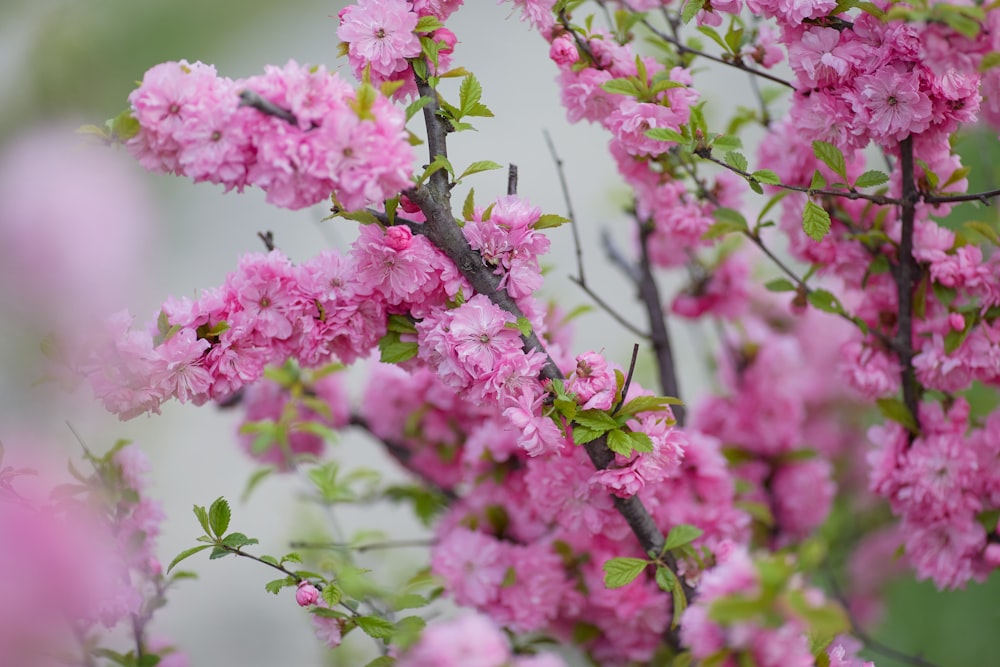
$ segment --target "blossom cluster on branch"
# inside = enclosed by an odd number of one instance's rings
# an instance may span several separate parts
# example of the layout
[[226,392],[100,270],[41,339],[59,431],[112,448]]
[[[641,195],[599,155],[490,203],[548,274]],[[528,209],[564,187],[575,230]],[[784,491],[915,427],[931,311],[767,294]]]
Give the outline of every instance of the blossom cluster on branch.
[[[1000,236],[988,223],[955,230],[943,221],[956,203],[995,195],[965,195],[968,172],[951,146],[955,133],[978,118],[997,119],[1000,10],[968,4],[806,1],[513,0],[514,7],[546,41],[569,122],[591,121],[608,132],[610,157],[631,189],[636,261],[609,243],[608,256],[632,279],[644,303],[661,393],[680,391],[665,317],[717,326],[717,389],[685,411],[677,399],[642,388],[629,366],[592,351],[577,354],[560,310],[540,300],[547,228],[578,221],[544,213],[511,190],[482,206],[470,191],[460,211],[452,209],[452,191],[465,178],[500,165],[483,160],[457,173],[446,145],[490,112],[476,76],[450,65],[460,41],[444,25],[461,0],[360,0],[337,15],[342,54],[361,83],[356,89],[325,69],[290,64],[233,82],[202,63],[170,62],[151,68],[111,130],[146,168],[238,188],[260,186],[274,205],[297,209],[329,199],[335,217],[364,223],[346,255],[327,250],[296,265],[278,250],[244,256],[222,285],[194,299],[167,299],[155,321],[138,330],[124,311],[83,343],[73,364],[108,410],[125,419],[157,410],[164,401],[242,405],[241,444],[269,470],[306,472],[323,504],[370,497],[341,481],[322,444],[337,429],[360,427],[412,473],[418,488],[384,490],[386,499],[408,498],[434,529],[429,568],[452,601],[478,612],[420,632],[425,620],[397,612],[431,603],[433,597],[402,598],[366,582],[351,557],[324,571],[291,569],[303,556],[254,556],[256,540],[229,529],[228,503],[195,510],[206,534],[171,565],[202,550],[251,558],[284,574],[268,590],[292,587],[330,648],[359,627],[383,652],[372,664],[557,665],[529,639],[540,636],[580,648],[596,665],[859,666],[856,613],[874,593],[871,581],[848,586],[858,602],[822,592],[813,578],[838,555],[857,570],[893,539],[917,574],[944,589],[983,579],[1000,565],[1000,413],[975,413],[969,395],[1000,383]],[[759,109],[737,109],[725,128],[714,128],[696,84],[700,64],[715,62],[791,92],[781,119],[771,94],[759,91]],[[371,376],[355,408],[336,371],[357,361]],[[653,269],[685,269],[689,284],[668,299],[660,298]],[[739,131],[750,123],[764,130],[755,165],[743,154]],[[838,506],[865,519],[841,534],[822,532]],[[781,276],[756,286],[750,249],[757,249]],[[772,250],[769,227],[784,233],[799,271]],[[423,142],[405,126],[420,115],[427,163],[416,166],[412,145]],[[694,22],[720,55],[681,35]],[[754,194],[767,198],[752,225],[747,214]],[[785,58],[793,78],[784,80],[777,65]],[[880,499],[900,523],[892,530]],[[456,98],[445,83],[461,78]],[[639,49],[640,36],[659,49]]]

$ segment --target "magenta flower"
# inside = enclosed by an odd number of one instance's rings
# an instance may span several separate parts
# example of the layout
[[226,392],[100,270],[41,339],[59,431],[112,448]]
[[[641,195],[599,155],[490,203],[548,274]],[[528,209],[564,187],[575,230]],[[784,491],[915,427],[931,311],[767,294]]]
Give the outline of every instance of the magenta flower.
[[420,42],[414,31],[419,17],[405,0],[360,0],[357,4],[349,6],[340,14],[341,24],[337,31],[337,36],[348,44],[348,56],[356,75],[360,74],[369,64],[373,72],[387,78],[407,68],[406,59],[418,56],[421,52]]
[[295,595],[296,601],[299,606],[305,607],[317,604],[320,597],[320,592],[318,588],[307,580],[303,580],[298,585]]

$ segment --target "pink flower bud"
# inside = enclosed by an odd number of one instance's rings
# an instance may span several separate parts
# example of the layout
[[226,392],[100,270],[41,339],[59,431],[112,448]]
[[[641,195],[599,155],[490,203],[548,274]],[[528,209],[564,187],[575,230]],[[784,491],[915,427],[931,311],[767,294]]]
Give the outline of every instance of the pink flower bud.
[[411,245],[412,239],[412,233],[409,228],[404,225],[398,225],[387,228],[386,232],[386,244],[391,248],[395,250],[400,251],[407,249]]
[[948,319],[950,327],[955,331],[961,331],[965,329],[965,320],[964,316],[956,312],[950,314]]
[[567,67],[576,62],[579,58],[579,53],[574,43],[572,38],[567,35],[564,35],[557,38],[552,41],[549,54],[551,59],[558,65],[562,67]]
[[450,30],[446,28],[439,28],[430,35],[432,39],[440,44],[439,49],[439,54],[449,54],[453,53],[455,45],[458,41],[456,35]]
[[298,584],[296,592],[296,602],[303,607],[315,605],[320,597],[320,593],[319,589],[308,581],[304,580]]

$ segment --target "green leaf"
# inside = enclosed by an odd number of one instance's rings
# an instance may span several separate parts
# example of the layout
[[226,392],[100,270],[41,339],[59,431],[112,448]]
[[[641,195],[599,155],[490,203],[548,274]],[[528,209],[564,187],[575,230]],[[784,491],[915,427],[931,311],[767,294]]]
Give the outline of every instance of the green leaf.
[[1000,245],[1000,235],[994,227],[987,222],[977,221],[967,221],[963,223],[963,227],[976,233],[982,236],[994,245]]
[[610,559],[604,562],[602,568],[605,574],[604,578],[604,582],[607,588],[612,589],[624,587],[632,582],[639,576],[649,563],[647,560],[637,558],[625,557],[619,557]]
[[627,457],[633,453],[633,448],[631,440],[627,434],[620,429],[615,429],[607,433],[607,446],[613,452]]
[[829,213],[823,208],[817,205],[811,201],[807,200],[805,206],[802,219],[803,229],[809,237],[818,242],[822,240],[830,230],[831,226],[831,221]]
[[591,430],[598,431],[602,433],[619,428],[619,423],[605,411],[594,409],[578,411],[574,419],[575,422]]
[[751,518],[769,528],[775,524],[775,520],[772,512],[770,508],[767,504],[755,501],[735,501],[734,505],[748,514]]
[[768,291],[777,292],[785,292],[796,291],[797,287],[790,281],[784,278],[778,278],[767,282],[764,286]]
[[667,128],[654,128],[646,131],[645,134],[649,138],[660,141],[678,143],[683,143],[685,140],[684,136],[680,133],[674,130]]
[[208,512],[208,521],[212,534],[216,537],[221,538],[227,530],[231,519],[231,512],[229,504],[223,497],[219,497],[211,505]]
[[369,636],[376,639],[389,639],[393,634],[395,627],[393,623],[381,617],[368,615],[355,617],[354,619],[358,626]]
[[573,440],[575,445],[582,445],[597,439],[604,435],[605,432],[592,430],[581,426],[577,426],[573,428]]
[[189,557],[212,546],[213,545],[200,545],[185,550],[178,554],[171,562],[166,570],[167,574],[178,564]]
[[577,621],[574,625],[572,631],[572,640],[574,644],[584,644],[600,637],[603,633],[598,626],[582,621]]
[[480,103],[482,92],[482,86],[473,74],[469,73],[463,80],[459,92],[459,117],[470,116],[491,116],[492,114],[487,108]]
[[730,152],[742,149],[742,141],[738,136],[730,135],[717,135],[712,141],[712,148],[716,150]]
[[625,95],[635,97],[642,95],[643,91],[632,81],[628,79],[615,78],[605,82],[599,87],[606,92],[613,94]]
[[702,535],[704,531],[692,525],[684,524],[678,524],[673,527],[666,538],[662,552],[665,553],[676,548],[690,543]]
[[896,398],[881,398],[876,401],[882,415],[886,418],[900,424],[912,433],[916,434],[919,433],[916,421],[913,415],[903,402]]
[[277,470],[271,466],[266,466],[256,470],[250,477],[247,482],[241,497],[241,502],[246,502],[252,493],[261,482]]
[[828,142],[816,140],[812,142],[812,146],[815,156],[823,162],[837,175],[845,182],[848,180],[846,170],[846,162],[843,154],[839,148]]
[[781,181],[779,176],[774,171],[767,169],[763,169],[752,172],[751,176],[759,183],[767,185],[780,185]]
[[655,576],[655,580],[660,589],[666,592],[670,592],[677,586],[677,579],[673,572],[668,568],[664,566],[660,566],[656,568]]
[[807,298],[810,304],[824,312],[835,314],[839,314],[844,312],[843,307],[835,295],[826,290],[820,289],[814,289],[808,293]]
[[420,637],[423,630],[426,626],[426,620],[417,616],[406,616],[397,621],[395,629],[391,637],[390,643],[394,646],[404,649],[414,644]]
[[111,128],[112,138],[123,143],[136,136],[141,129],[139,121],[131,115],[131,110],[126,110],[122,112],[111,121]]
[[709,606],[709,618],[718,623],[726,625],[742,621],[746,621],[766,612],[769,606],[768,601],[762,598],[751,598],[735,595],[716,598]]
[[877,170],[870,170],[862,173],[854,183],[854,188],[866,188],[881,185],[888,182],[889,178],[887,174]]
[[818,169],[814,171],[809,188],[811,190],[815,190],[824,189],[827,184],[826,180]]
[[415,100],[408,105],[405,110],[406,117],[406,121],[408,121],[431,102],[432,98],[428,96],[424,96]]
[[465,177],[473,174],[491,170],[501,169],[502,165],[492,161],[486,160],[481,161],[477,161],[468,166],[456,180],[460,181]]
[[687,24],[691,21],[704,6],[705,0],[686,0],[686,1],[682,9],[681,16],[682,23]]
[[341,588],[332,584],[327,584],[321,592],[322,599],[326,602],[329,607],[334,607],[340,603],[343,598],[343,592]]
[[706,25],[696,27],[697,31],[705,35],[711,39],[721,48],[725,51],[729,50],[727,44],[721,35],[713,28]]
[[400,333],[390,331],[380,339],[378,345],[380,352],[380,360],[384,363],[398,364],[404,362],[417,356],[418,352],[418,346],[416,341],[400,341]]
[[210,560],[213,560],[232,555],[232,552],[228,550],[221,546],[215,546],[209,556]]
[[265,590],[270,593],[276,595],[285,587],[296,585],[295,579],[288,576],[270,581],[265,584]]
[[254,538],[248,538],[244,533],[234,532],[225,536],[222,540],[223,545],[238,549],[244,546],[254,545],[260,542]]
[[522,336],[527,337],[531,335],[532,331],[532,324],[524,315],[517,318],[514,324],[515,327]]
[[651,453],[653,450],[652,438],[646,433],[639,431],[623,431],[630,442],[631,448],[635,451],[645,453]]
[[748,224],[744,216],[738,211],[734,209],[723,207],[718,207],[712,213],[713,217],[718,221],[728,223],[734,227],[742,231],[748,229]]
[[679,399],[671,397],[651,396],[639,396],[630,400],[615,413],[615,417],[628,416],[633,416],[642,412],[662,412],[667,405],[683,405],[683,402]]
[[430,33],[443,27],[443,25],[436,17],[428,15],[420,17],[413,31],[417,33]]
[[442,155],[437,155],[421,176],[417,180],[418,185],[424,182],[432,175],[444,168],[454,178],[455,173],[453,167],[448,159]]
[[536,230],[539,230],[557,227],[572,221],[568,218],[554,214],[543,214],[531,227]]
[[738,171],[747,172],[748,164],[746,157],[741,153],[734,151],[730,151],[725,154],[724,162]]

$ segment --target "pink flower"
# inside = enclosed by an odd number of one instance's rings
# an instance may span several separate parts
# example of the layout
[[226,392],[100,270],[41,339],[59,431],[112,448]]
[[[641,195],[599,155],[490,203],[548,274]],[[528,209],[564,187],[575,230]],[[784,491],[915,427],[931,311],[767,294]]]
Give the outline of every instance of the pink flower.
[[576,370],[566,386],[567,390],[577,395],[577,399],[584,410],[591,409],[610,410],[617,387],[614,372],[609,366],[607,362],[599,353],[589,352],[578,356]]
[[356,4],[350,5],[339,14],[341,23],[336,35],[348,45],[348,56],[355,74],[359,79],[366,66],[370,65],[372,72],[386,78],[409,67],[406,59],[417,57],[421,52],[420,40],[414,32],[419,17],[406,0],[359,0]]
[[874,140],[883,145],[901,140],[912,134],[917,134],[929,128],[933,116],[931,101],[925,92],[921,91],[916,73],[895,71],[889,67],[874,75],[861,75],[855,79],[854,109]]
[[579,53],[573,39],[568,35],[562,35],[552,41],[550,48],[549,55],[554,62],[561,67],[567,67],[576,62],[579,58]]
[[295,595],[296,601],[299,606],[305,607],[315,605],[320,598],[320,593],[319,589],[307,580],[303,580],[298,584]]
[[486,617],[478,614],[467,613],[457,619],[431,624],[425,630],[420,639],[398,662],[398,667],[502,667],[511,659],[511,651],[506,638],[497,626]]

